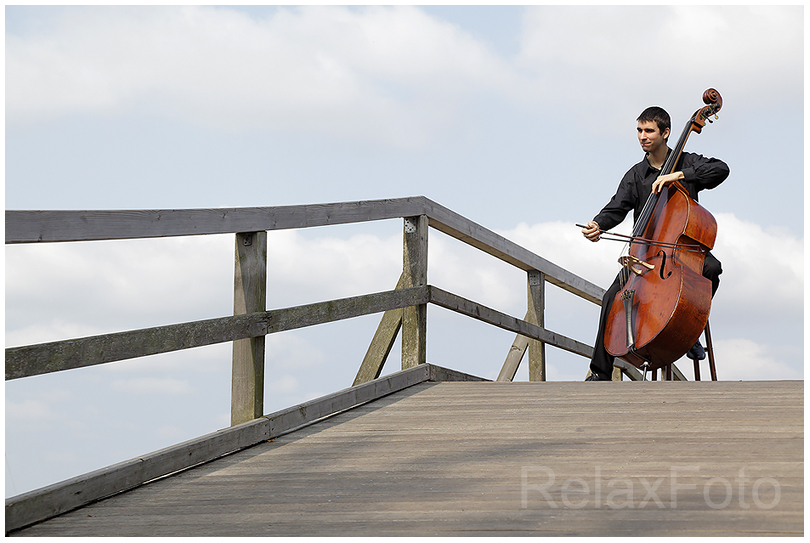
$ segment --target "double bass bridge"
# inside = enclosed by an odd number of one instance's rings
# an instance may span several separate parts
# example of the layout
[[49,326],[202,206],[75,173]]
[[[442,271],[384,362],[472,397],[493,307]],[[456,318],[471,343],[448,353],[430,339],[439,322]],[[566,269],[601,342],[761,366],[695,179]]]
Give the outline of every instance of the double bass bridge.
[[655,269],[655,265],[643,261],[632,255],[623,255],[618,260],[623,267],[640,276],[645,272],[644,267],[647,271],[651,271]]

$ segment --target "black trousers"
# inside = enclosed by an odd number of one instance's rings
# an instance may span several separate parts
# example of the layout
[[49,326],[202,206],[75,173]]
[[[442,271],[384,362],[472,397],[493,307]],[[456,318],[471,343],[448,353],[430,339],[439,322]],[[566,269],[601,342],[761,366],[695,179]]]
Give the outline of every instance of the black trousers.
[[[597,335],[594,346],[594,353],[590,363],[591,371],[603,378],[611,378],[613,367],[614,357],[605,350],[604,336],[606,321],[616,295],[623,285],[622,274],[620,271],[611,286],[606,292],[603,298]],[[719,276],[722,272],[721,262],[709,252],[705,255],[702,275],[712,281],[712,295],[713,297],[720,283]]]

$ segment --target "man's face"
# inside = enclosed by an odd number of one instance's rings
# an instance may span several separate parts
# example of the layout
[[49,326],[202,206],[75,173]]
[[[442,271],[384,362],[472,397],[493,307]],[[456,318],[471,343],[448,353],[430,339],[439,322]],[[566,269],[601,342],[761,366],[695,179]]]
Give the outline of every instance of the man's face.
[[647,153],[653,153],[662,146],[666,145],[665,139],[669,134],[669,129],[666,129],[663,135],[659,130],[657,123],[654,121],[639,121],[637,131],[638,129],[638,138],[642,148]]

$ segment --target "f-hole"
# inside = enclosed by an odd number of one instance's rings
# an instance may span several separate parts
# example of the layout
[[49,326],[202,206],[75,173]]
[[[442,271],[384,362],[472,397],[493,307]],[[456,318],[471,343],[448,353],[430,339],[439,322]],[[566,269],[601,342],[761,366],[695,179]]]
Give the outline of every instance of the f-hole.
[[660,276],[662,280],[667,279],[672,273],[672,271],[668,271],[665,276],[665,271],[667,259],[667,255],[665,251],[661,250],[656,256],[661,256],[662,259],[660,267]]

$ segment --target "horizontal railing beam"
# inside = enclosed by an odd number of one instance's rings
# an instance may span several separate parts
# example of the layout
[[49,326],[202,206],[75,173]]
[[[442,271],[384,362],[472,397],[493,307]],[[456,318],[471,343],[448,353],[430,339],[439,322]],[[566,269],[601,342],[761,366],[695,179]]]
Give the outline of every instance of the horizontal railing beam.
[[468,316],[509,331],[523,335],[530,338],[539,340],[559,348],[588,358],[592,356],[593,348],[588,345],[517,318],[508,315],[435,287],[430,286],[430,301],[437,305]]
[[427,215],[430,226],[525,271],[537,270],[545,274],[548,282],[600,305],[603,289],[441,205],[422,196],[404,198],[334,203],[269,207],[172,210],[136,210],[42,211],[6,210],[6,244],[128,239],[233,233],[315,227]]
[[96,336],[18,347],[7,348],[5,355],[6,380],[10,380],[204,346],[316,325],[421,304],[432,303],[499,327],[589,358],[593,349],[587,345],[432,286],[424,286],[384,292],[261,312]]
[[351,318],[424,303],[429,301],[429,290],[426,286],[384,292],[261,312],[96,336],[6,349],[5,367],[7,380],[90,366],[162,353],[226,342]]
[[444,233],[525,271],[537,270],[545,274],[548,282],[600,305],[604,290],[596,285],[535,254],[519,245],[445,207],[426,199],[426,213],[429,218],[430,226]]
[[322,226],[398,218],[422,214],[425,197],[404,198],[321,204],[263,207],[164,210],[46,210],[42,211],[6,210],[6,244],[133,239],[249,232]]

